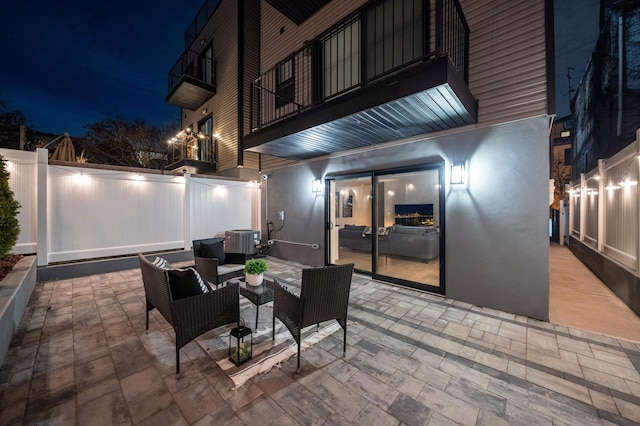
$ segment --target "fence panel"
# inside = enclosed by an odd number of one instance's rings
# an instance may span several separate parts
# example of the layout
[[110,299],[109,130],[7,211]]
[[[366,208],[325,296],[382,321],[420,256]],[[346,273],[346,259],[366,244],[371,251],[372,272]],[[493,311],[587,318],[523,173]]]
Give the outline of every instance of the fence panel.
[[638,257],[640,236],[639,232],[640,212],[638,191],[640,148],[640,129],[638,129],[636,140],[608,159],[599,161],[599,166],[582,177],[580,182],[572,183],[570,194],[570,234],[605,255],[632,270],[636,275],[640,276]]
[[[258,184],[233,180],[188,177],[191,191],[186,191],[187,180],[183,177],[125,169],[113,170],[88,164],[82,167],[46,163],[46,153],[41,157],[44,164],[39,171],[38,153],[4,149],[0,149],[0,154],[7,159],[10,187],[21,206],[18,217],[21,228],[19,238],[12,251],[17,254],[39,254],[38,265],[53,263],[176,249],[191,249],[191,239],[208,237],[232,229],[260,229],[260,192]],[[38,246],[38,235],[43,239],[42,246]],[[38,211],[38,199],[43,210]]]
[[570,235],[575,237],[580,240],[581,237],[580,233],[581,219],[581,189],[579,184],[578,184],[571,187],[570,208]]
[[596,169],[585,178],[585,187],[581,194],[584,198],[585,217],[584,232],[584,242],[592,247],[597,249],[598,241],[598,229],[599,219],[598,214],[599,190],[599,177]]
[[144,251],[178,249],[184,247],[184,177],[158,175],[49,165],[47,180],[47,195],[48,263],[129,254]]
[[605,177],[605,190],[606,194],[604,199],[606,220],[603,247],[603,251],[614,259],[631,268],[637,269],[638,213],[638,197],[637,193],[638,173],[637,147],[629,146],[610,159],[604,161]]
[[192,239],[207,238],[222,233],[226,230],[243,229],[258,229],[257,222],[260,214],[255,214],[260,202],[260,192],[258,184],[239,181],[227,181],[195,177],[191,179],[190,212],[190,221],[192,225]]

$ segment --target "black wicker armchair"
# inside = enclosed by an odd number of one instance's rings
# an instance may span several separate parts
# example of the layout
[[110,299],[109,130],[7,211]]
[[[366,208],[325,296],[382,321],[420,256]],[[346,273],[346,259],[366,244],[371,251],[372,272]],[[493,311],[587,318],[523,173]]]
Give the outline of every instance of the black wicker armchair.
[[298,345],[297,360],[297,371],[300,371],[300,354],[301,332],[305,327],[333,319],[336,319],[343,329],[343,356],[346,352],[347,312],[350,289],[354,268],[354,264],[340,265],[306,269],[302,270],[302,282],[300,296],[294,295],[274,280],[274,298],[272,339],[275,339],[275,319],[279,318],[290,332]]
[[149,331],[149,311],[156,308],[174,329],[176,337],[176,374],[180,374],[180,357],[179,350],[192,340],[205,332],[223,325],[234,323],[239,324],[240,315],[239,310],[239,284],[225,286],[219,289],[189,297],[174,300],[170,289],[168,271],[153,264],[140,253],[139,258],[146,298],[146,330]]
[[244,276],[244,265],[219,265],[217,258],[212,258],[194,257],[195,263],[195,267],[202,277],[217,288],[220,285],[230,279]]
[[196,268],[202,277],[217,288],[220,285],[230,279],[244,276],[244,267],[245,255],[236,253],[224,253],[224,238],[211,238],[209,239],[193,240],[193,248],[195,264]]

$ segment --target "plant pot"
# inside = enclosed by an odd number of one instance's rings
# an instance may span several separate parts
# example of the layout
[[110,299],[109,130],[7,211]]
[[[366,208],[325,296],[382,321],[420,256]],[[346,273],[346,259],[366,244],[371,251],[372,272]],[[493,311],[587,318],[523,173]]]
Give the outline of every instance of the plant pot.
[[245,274],[245,279],[248,285],[254,286],[258,286],[262,284],[263,280],[263,275],[262,273],[260,274]]

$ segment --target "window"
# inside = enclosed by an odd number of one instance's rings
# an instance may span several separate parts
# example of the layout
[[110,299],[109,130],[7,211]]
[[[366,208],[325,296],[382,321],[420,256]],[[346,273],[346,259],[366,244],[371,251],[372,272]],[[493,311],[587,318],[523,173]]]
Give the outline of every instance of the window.
[[198,59],[198,65],[200,73],[199,77],[203,81],[210,84],[214,84],[214,68],[213,53],[211,43],[208,47],[203,50]]
[[212,116],[210,115],[198,123],[198,133],[205,134],[206,138],[200,140],[200,160],[207,162],[215,162],[215,151],[212,138],[212,133],[213,125]]
[[564,151],[564,164],[567,165],[571,165],[572,163],[572,152],[571,148],[566,148]]
[[295,95],[294,61],[292,57],[281,64],[281,65],[276,68],[276,97],[275,104],[277,108],[281,107],[294,101]]

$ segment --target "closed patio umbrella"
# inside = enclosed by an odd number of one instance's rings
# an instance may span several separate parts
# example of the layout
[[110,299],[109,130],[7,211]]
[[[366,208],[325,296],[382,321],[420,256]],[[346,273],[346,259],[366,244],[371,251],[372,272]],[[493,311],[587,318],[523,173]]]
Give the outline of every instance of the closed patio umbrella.
[[76,162],[75,153],[75,149],[71,140],[67,135],[62,140],[57,146],[54,152],[51,157],[52,160]]

